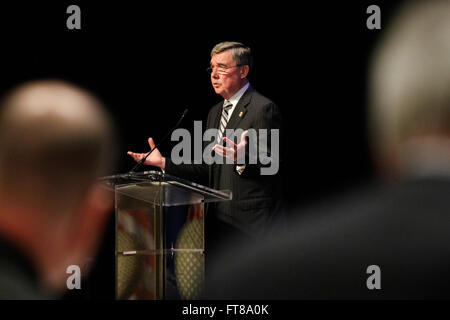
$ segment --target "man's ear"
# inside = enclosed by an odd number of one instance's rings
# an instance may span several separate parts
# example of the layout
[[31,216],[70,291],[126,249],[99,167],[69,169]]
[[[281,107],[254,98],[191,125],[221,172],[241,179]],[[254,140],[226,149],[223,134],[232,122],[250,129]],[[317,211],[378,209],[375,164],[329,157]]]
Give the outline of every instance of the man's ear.
[[92,188],[92,189],[88,198],[88,202],[92,210],[96,213],[102,215],[108,214],[114,205],[113,200],[114,202],[114,196],[113,192],[98,184]]
[[113,201],[114,197],[112,192],[101,186],[96,185],[91,188],[86,196],[84,203],[76,214],[77,223],[76,224],[72,246],[72,253],[77,255],[82,260],[94,256],[100,241],[102,239],[106,224],[113,210]]
[[248,65],[244,65],[243,67],[242,65],[241,71],[241,75],[240,73],[241,79],[242,79],[246,78],[249,72],[249,67]]
[[114,201],[114,194],[109,190],[99,185],[95,185],[91,190],[87,199],[87,210],[81,214],[83,221],[87,224],[87,228],[100,239],[103,235],[104,227],[109,218],[114,206],[113,199]]

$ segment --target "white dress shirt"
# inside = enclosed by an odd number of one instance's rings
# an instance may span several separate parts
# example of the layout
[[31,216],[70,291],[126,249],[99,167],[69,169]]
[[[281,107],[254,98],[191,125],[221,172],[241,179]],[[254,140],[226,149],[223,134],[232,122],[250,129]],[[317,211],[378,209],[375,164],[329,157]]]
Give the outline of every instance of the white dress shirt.
[[248,88],[250,84],[251,83],[248,83],[245,85],[234,94],[228,101],[233,105],[231,109],[228,112],[228,120],[230,119],[233,112],[240,99]]

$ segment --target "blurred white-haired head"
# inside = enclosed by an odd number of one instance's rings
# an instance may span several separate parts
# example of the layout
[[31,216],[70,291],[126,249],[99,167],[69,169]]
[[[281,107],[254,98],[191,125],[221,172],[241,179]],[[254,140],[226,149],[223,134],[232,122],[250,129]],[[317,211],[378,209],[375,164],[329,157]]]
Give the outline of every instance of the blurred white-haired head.
[[403,175],[413,172],[418,173],[432,170],[450,172],[450,0],[437,0],[435,1],[415,1],[405,3],[386,31],[374,54],[370,72],[369,84],[370,126],[372,142],[375,154],[375,161],[386,174]]

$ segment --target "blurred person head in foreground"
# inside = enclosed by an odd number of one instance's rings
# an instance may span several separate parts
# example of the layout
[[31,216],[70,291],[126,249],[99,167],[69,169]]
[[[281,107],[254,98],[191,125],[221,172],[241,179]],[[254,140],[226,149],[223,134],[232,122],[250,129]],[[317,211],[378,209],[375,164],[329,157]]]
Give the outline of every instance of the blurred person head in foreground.
[[107,191],[97,184],[97,177],[107,170],[107,159],[112,128],[109,120],[100,102],[89,93],[71,84],[56,80],[41,80],[23,84],[7,94],[0,104],[0,298],[13,299],[31,299],[52,298],[60,296],[66,288],[66,280],[71,275],[65,272],[70,265],[77,265],[85,273],[87,258],[94,255],[110,211],[111,200]]
[[450,175],[450,2],[444,1],[411,2],[412,6],[406,6],[397,18],[373,55],[373,63],[370,70],[370,93],[369,97],[370,113],[371,142],[376,164],[381,175],[389,178],[424,175]]
[[[253,299],[395,299],[449,298],[450,232],[450,1],[406,2],[387,30],[374,54],[370,74],[370,88],[369,105],[371,109],[370,124],[372,132],[372,145],[376,162],[383,176],[393,178],[397,182],[370,185],[345,196],[307,208],[298,209],[298,218],[290,223],[292,233],[281,233],[277,240],[245,246],[238,252],[216,260],[214,281],[208,284],[206,298]],[[375,267],[379,267],[378,279],[374,274]]]

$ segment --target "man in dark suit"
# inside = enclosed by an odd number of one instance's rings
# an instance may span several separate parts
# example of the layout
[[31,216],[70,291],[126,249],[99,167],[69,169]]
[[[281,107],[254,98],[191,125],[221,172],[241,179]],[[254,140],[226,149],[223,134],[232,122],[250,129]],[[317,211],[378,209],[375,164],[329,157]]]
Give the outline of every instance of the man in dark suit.
[[[111,152],[109,145],[112,140],[110,123],[103,108],[98,101],[87,92],[68,83],[54,80],[45,80],[23,84],[8,94],[1,103],[0,122],[0,299],[40,299],[59,298],[68,287],[67,283],[77,285],[77,279],[84,278],[88,269],[89,259],[93,256],[102,234],[103,229],[112,208],[112,195],[97,183],[97,179],[111,163]],[[73,275],[73,282],[68,278]]]
[[[173,159],[163,157],[157,149],[146,159],[145,164],[159,167],[167,173],[201,183],[220,190],[229,189],[233,194],[232,201],[219,203],[209,206],[206,221],[206,245],[211,249],[212,242],[232,233],[237,233],[244,237],[264,234],[281,221],[281,178],[279,170],[279,131],[282,125],[279,108],[270,100],[259,93],[251,86],[247,77],[252,65],[250,48],[238,42],[223,42],[215,46],[212,51],[210,64],[211,82],[216,93],[225,98],[210,110],[207,118],[206,129],[218,129],[213,149],[216,159],[223,159],[222,163],[182,164],[175,164]],[[246,139],[250,131],[259,135],[261,130],[266,130],[267,138],[273,145],[266,143],[258,145],[260,153],[256,154],[249,151],[254,150],[255,139]],[[136,161],[140,161],[146,154],[128,152]],[[242,129],[236,139],[229,135],[229,130]],[[264,152],[270,160],[270,164],[261,160],[260,154]],[[153,140],[149,137],[149,144],[152,150],[156,147]],[[204,142],[204,147],[211,145],[211,141]],[[256,161],[251,162],[252,155]]]
[[276,238],[245,245],[237,240],[231,244],[240,252],[225,253],[216,260],[205,297],[232,299],[399,299],[450,298],[450,160],[450,48],[448,38],[450,27],[450,2],[438,0],[408,3],[391,25],[374,56],[374,62],[370,70],[372,146],[382,182],[361,188],[358,191],[322,204],[298,210],[299,217],[290,224],[290,233],[280,233]]

